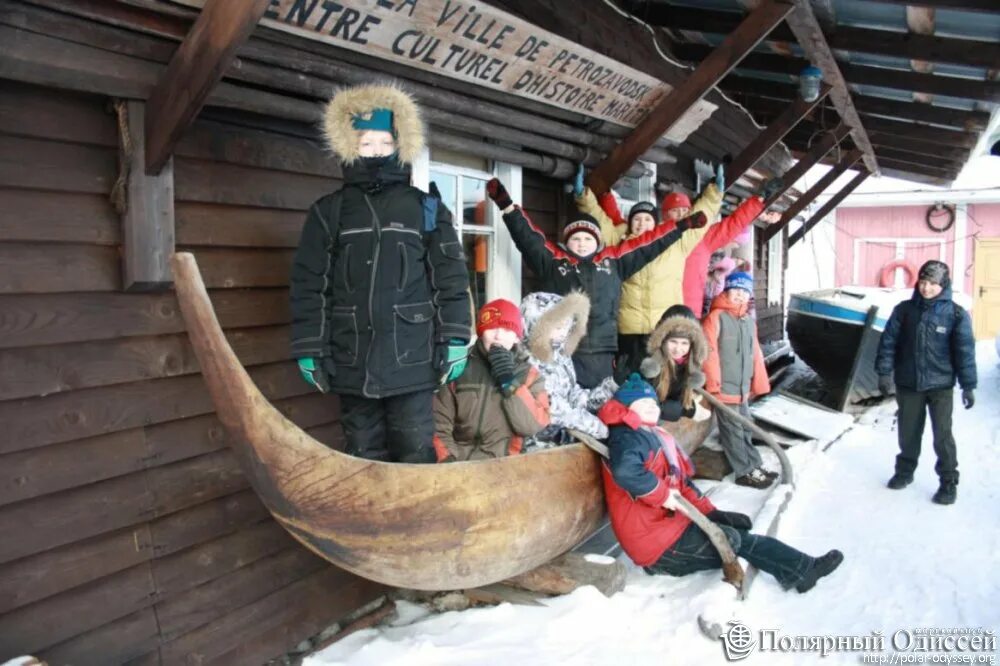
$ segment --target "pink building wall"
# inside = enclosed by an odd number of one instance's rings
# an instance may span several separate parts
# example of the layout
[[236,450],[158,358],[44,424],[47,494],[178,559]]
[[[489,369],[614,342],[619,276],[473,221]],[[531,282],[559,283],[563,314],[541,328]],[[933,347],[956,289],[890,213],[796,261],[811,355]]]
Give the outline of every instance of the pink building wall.
[[[881,269],[901,252],[903,259],[917,267],[927,259],[941,259],[950,265],[954,274],[958,269],[955,265],[956,224],[944,233],[933,232],[924,221],[928,205],[918,205],[873,207],[841,207],[836,210],[835,261],[835,286],[856,285],[879,286]],[[966,246],[964,291],[971,296],[973,288],[974,235],[983,238],[1000,238],[1000,203],[985,204],[967,204],[967,227],[963,238],[958,240]],[[896,285],[902,284],[904,273],[899,270]]]

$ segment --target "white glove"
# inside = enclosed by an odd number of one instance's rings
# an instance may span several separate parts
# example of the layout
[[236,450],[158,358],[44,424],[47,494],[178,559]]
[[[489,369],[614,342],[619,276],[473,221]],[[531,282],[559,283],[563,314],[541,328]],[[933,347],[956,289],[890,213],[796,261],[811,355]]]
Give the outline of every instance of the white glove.
[[703,406],[701,399],[700,398],[694,401],[695,413],[691,418],[695,421],[703,421],[711,418],[712,412]]

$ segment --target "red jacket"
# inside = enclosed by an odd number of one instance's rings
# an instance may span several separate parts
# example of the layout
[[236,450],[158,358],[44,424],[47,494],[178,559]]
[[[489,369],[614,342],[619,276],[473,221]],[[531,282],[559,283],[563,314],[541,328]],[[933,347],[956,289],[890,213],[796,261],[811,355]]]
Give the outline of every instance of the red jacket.
[[672,438],[662,428],[638,425],[636,415],[619,402],[611,400],[601,410],[599,415],[610,426],[609,459],[602,464],[602,476],[611,524],[615,534],[624,550],[637,565],[648,566],[656,562],[678,539],[692,521],[680,512],[667,511],[662,505],[666,501],[670,488],[675,488],[704,514],[714,510],[714,505],[688,482],[694,467],[685,455],[677,455],[678,466],[672,470],[663,447],[663,438]]

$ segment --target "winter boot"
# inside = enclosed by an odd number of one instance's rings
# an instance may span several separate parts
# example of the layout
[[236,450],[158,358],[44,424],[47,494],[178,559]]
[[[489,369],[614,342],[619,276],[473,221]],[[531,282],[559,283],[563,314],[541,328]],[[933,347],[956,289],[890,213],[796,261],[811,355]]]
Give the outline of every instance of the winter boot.
[[735,484],[760,489],[765,489],[772,485],[773,479],[767,477],[759,468],[755,468],[748,473],[735,479]]
[[887,487],[891,489],[902,489],[909,485],[913,480],[913,474],[905,474],[897,471],[888,482]]
[[955,503],[957,496],[957,481],[951,480],[941,480],[939,488],[932,498],[932,502],[943,505],[950,505]]
[[800,582],[795,585],[795,589],[800,593],[805,593],[814,587],[819,579],[828,575],[838,568],[842,562],[844,557],[841,551],[834,549],[822,556],[816,558],[813,565],[804,575]]

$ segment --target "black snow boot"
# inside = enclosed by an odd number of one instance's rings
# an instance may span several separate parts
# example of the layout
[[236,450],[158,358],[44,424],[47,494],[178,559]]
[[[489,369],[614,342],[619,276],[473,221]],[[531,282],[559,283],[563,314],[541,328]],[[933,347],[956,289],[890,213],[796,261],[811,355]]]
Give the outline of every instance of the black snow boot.
[[941,480],[939,488],[932,498],[932,502],[943,505],[950,505],[955,503],[957,496],[957,481],[951,480]]
[[835,549],[815,559],[813,566],[805,573],[801,581],[795,585],[795,589],[800,593],[804,593],[812,589],[816,584],[819,579],[828,575],[838,568],[844,558],[843,553]]
[[888,482],[887,487],[891,489],[901,489],[907,487],[913,480],[913,474],[905,474],[897,471]]

